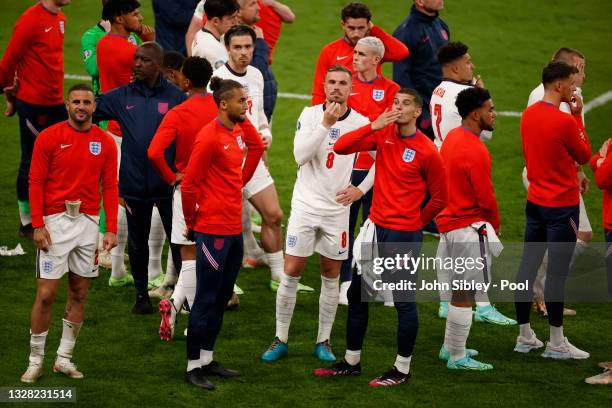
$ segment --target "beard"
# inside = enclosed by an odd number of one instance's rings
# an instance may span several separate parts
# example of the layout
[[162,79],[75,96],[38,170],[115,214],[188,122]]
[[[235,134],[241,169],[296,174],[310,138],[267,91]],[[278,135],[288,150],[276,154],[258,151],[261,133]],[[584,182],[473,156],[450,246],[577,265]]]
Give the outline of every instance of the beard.
[[229,114],[228,112],[228,118],[234,123],[243,123],[246,119],[246,115],[236,114]]
[[90,122],[91,120],[92,115],[86,115],[81,119],[78,117],[76,113],[69,113],[69,116],[71,120],[79,125],[81,125]]
[[494,126],[493,122],[492,122],[488,124],[482,119],[481,118],[479,125],[481,129],[481,130],[488,131],[492,131],[494,130]]

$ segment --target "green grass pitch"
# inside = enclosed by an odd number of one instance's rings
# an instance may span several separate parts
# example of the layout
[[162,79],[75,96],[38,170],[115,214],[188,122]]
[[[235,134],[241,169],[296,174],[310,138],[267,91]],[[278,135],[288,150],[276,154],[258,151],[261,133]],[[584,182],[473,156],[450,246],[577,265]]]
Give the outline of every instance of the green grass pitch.
[[[437,303],[419,303],[420,328],[412,365],[413,377],[410,385],[384,389],[371,389],[366,381],[388,369],[395,359],[395,310],[372,304],[370,323],[363,353],[362,377],[322,379],[311,376],[312,369],[322,366],[311,354],[316,335],[318,295],[299,295],[291,330],[289,357],[272,365],[258,360],[274,335],[274,294],[267,288],[269,272],[259,269],[241,271],[238,282],[245,291],[239,311],[227,313],[214,358],[244,373],[238,380],[216,380],[217,390],[209,393],[186,385],[182,378],[185,366],[184,316],[179,317],[176,340],[166,344],[158,339],[158,316],[134,316],[129,313],[133,300],[133,289],[110,289],[106,283],[110,272],[104,269],[90,290],[85,321],[73,358],[87,378],[78,382],[52,373],[51,366],[61,334],[61,317],[65,295],[62,285],[54,310],[46,351],[45,373],[37,387],[77,387],[77,403],[89,406],[428,406],[610,406],[610,389],[583,384],[583,379],[598,372],[596,362],[612,359],[612,316],[610,304],[574,304],[579,316],[567,319],[565,329],[572,342],[592,353],[589,360],[560,362],[512,352],[518,329],[474,323],[468,345],[479,349],[483,360],[495,365],[493,372],[450,372],[436,357],[444,336],[444,322],[436,318]],[[564,46],[579,48],[587,57],[587,76],[583,89],[586,102],[612,89],[609,46],[612,41],[612,4],[595,0],[572,1],[566,0],[460,0],[448,1],[442,16],[449,23],[452,39],[467,42],[477,70],[491,91],[498,111],[522,111],[530,91],[539,83],[540,70],[555,49]],[[17,238],[18,220],[15,192],[15,178],[20,154],[17,118],[0,117],[0,245],[14,246],[20,241],[28,253],[24,257],[0,258],[0,386],[20,387],[19,377],[26,367],[29,348],[29,314],[35,291],[33,244]],[[281,92],[309,94],[317,54],[323,45],[340,37],[339,12],[345,0],[286,0],[298,17],[293,25],[285,26],[275,52],[273,66]],[[518,117],[498,117],[494,140],[488,144],[493,160],[493,179],[501,212],[504,242],[519,242],[523,236],[525,195],[520,176],[522,165]],[[295,175],[292,145],[295,122],[306,100],[279,99],[274,118],[274,144],[270,153],[271,169],[287,217]],[[78,44],[83,30],[96,23],[100,14],[99,0],[76,0],[66,8],[65,73],[85,75]],[[390,32],[406,17],[412,1],[370,0],[374,22]],[[586,116],[587,130],[595,149],[612,133],[612,103],[591,110]],[[35,0],[0,0],[0,48],[4,51],[16,18]],[[592,184],[592,189],[585,197],[596,241],[603,241],[601,221],[601,192]],[[346,308],[340,305],[332,338],[337,355],[344,353]],[[317,260],[312,258],[302,282],[319,288]],[[535,316],[533,326],[541,339],[547,339],[547,321]],[[154,24],[150,1],[142,1],[146,24]],[[514,315],[512,303],[497,304],[505,314]],[[388,64],[383,71],[391,75]]]

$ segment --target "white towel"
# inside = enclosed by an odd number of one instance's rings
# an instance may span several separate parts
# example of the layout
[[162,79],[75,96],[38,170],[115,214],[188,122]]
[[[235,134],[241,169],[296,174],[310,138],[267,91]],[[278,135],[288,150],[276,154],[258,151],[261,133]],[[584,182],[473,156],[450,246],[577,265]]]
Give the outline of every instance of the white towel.
[[[353,249],[353,257],[352,266],[357,268],[357,272],[360,276],[362,272],[362,265],[366,262],[371,261],[377,256],[376,233],[376,225],[368,218],[361,227],[359,233],[354,242]],[[364,247],[364,244],[371,244]]]
[[491,224],[487,222],[486,224],[487,238],[488,248],[491,254],[495,257],[499,257],[504,247],[499,238],[495,230]]

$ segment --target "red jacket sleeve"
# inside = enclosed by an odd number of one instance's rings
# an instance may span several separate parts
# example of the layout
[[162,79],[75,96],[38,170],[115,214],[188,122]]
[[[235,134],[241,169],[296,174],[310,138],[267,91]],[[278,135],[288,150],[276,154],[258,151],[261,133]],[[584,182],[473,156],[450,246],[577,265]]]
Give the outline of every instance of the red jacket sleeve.
[[36,27],[32,27],[32,22],[23,21],[23,17],[20,17],[16,23],[11,37],[5,53],[0,64],[0,84],[3,88],[13,85],[16,70],[24,50],[29,48],[34,36],[37,31]]
[[358,152],[376,150],[377,145],[376,140],[376,131],[372,130],[371,124],[367,124],[367,125],[347,133],[341,136],[334,145],[334,151],[335,153],[344,155]]
[[207,133],[199,133],[196,137],[196,141],[194,144],[194,148],[187,167],[185,175],[181,183],[181,192],[183,212],[187,228],[193,229],[196,219],[196,206],[200,198],[200,187],[207,174],[209,166],[216,154],[219,146],[214,137],[210,137]]
[[29,177],[29,192],[30,210],[33,228],[40,228],[44,226],[43,216],[44,194],[44,189],[49,169],[50,164],[52,160],[52,153],[51,146],[47,143],[48,137],[48,132],[44,131],[36,138],[32,155]]
[[486,221],[490,223],[495,230],[499,230],[500,223],[500,219],[498,210],[498,206],[491,177],[491,159],[489,153],[484,153],[475,155],[480,159],[469,168],[469,178],[475,193],[476,199]]
[[447,203],[447,188],[445,176],[445,171],[442,160],[438,152],[434,151],[430,156],[424,168],[424,176],[430,197],[430,199],[426,205],[421,211],[421,219],[422,225],[426,225],[446,207]]
[[324,89],[324,84],[326,72],[330,65],[327,49],[328,50],[327,46],[321,50],[316,66],[314,75],[312,95],[312,106],[323,103],[326,101]]
[[[604,159],[604,160],[598,168],[594,171],[595,179],[597,185],[600,189],[605,190],[612,190],[612,160],[608,154]],[[598,152],[593,158],[596,166],[596,161],[601,157]],[[593,165],[593,160],[591,162]]]
[[108,135],[107,142],[107,146],[106,150],[108,153],[103,167],[103,171],[101,177],[101,185],[104,208],[106,216],[106,229],[108,232],[117,233],[118,192],[118,186],[117,163],[118,157],[117,146],[114,140]]
[[245,161],[242,170],[242,178],[243,186],[249,182],[253,175],[259,163],[264,151],[264,146],[258,132],[254,127],[248,118],[240,125],[244,133],[245,143],[248,149]]
[[168,184],[173,184],[176,179],[176,175],[168,165],[165,158],[165,151],[177,137],[180,121],[179,115],[172,110],[165,115],[150,144],[147,153],[149,159],[164,181]]
[[387,33],[378,26],[373,26],[369,34],[380,39],[384,43],[385,51],[382,62],[393,62],[400,61],[408,57],[409,53],[409,50],[404,43],[392,36]]
[[573,119],[567,128],[566,137],[566,145],[570,154],[574,159],[577,162],[582,165],[588,162],[591,156],[591,146],[585,129],[583,124],[581,115],[572,115]]

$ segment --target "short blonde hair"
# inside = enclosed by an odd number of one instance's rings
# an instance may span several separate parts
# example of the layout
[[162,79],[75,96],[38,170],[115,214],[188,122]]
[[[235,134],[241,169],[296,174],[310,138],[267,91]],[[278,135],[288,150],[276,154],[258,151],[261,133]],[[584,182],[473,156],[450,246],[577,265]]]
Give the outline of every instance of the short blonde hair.
[[385,48],[383,42],[379,38],[371,36],[367,36],[359,40],[356,44],[361,44],[367,47],[372,50],[374,54],[382,59],[385,52]]

